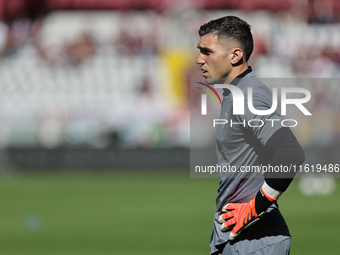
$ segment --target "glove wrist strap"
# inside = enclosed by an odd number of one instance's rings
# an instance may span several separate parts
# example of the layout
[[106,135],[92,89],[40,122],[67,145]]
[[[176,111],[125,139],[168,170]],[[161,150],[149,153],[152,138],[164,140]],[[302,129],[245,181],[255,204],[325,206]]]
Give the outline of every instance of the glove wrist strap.
[[276,190],[272,188],[265,182],[264,183],[261,187],[261,189],[264,194],[267,198],[269,200],[273,202],[274,202],[280,197],[283,192]]
[[[267,210],[272,204],[273,203],[277,201],[279,194],[280,196],[282,192],[279,192],[271,188],[265,183],[261,186],[261,187],[257,194],[255,198],[255,209],[258,215],[259,214]],[[267,192],[265,192],[269,190],[270,195],[269,196]]]

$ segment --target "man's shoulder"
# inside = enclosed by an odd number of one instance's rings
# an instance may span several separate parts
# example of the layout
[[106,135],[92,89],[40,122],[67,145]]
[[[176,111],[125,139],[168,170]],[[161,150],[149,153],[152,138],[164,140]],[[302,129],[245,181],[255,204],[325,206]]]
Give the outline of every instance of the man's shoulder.
[[243,91],[244,95],[247,95],[249,92],[249,88],[253,88],[250,90],[255,94],[271,95],[271,92],[267,85],[257,78],[253,72],[251,72],[240,80],[238,84],[238,87]]
[[260,80],[254,75],[253,76],[251,72],[248,76],[244,77],[240,82],[238,85],[240,85],[240,89],[242,90],[244,97],[245,102],[249,102],[248,101],[250,97],[252,99],[252,103],[254,106],[258,105],[262,105],[264,104],[269,106],[272,105],[273,96],[272,92],[267,85]]
[[253,71],[252,71],[240,80],[237,85],[240,89],[251,87],[258,87],[262,88],[263,87],[267,87],[266,85],[257,78]]

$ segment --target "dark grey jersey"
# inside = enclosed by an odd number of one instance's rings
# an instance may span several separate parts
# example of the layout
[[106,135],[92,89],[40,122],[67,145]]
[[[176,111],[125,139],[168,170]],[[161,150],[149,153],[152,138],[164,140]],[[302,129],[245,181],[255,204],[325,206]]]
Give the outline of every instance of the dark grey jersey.
[[[243,78],[239,80],[236,86],[243,91],[244,99],[244,115],[233,115],[233,95],[224,96],[221,110],[220,119],[226,119],[227,123],[223,125],[219,124],[216,129],[216,140],[218,163],[221,166],[225,166],[228,171],[222,172],[221,177],[219,192],[217,199],[218,206],[224,203],[223,201],[241,202],[248,198],[249,194],[256,192],[263,182],[263,177],[261,171],[261,164],[264,164],[268,152],[266,151],[264,146],[268,140],[276,131],[282,127],[281,123],[282,119],[279,108],[269,115],[257,115],[251,112],[248,107],[248,99],[251,95],[253,107],[257,110],[269,110],[272,106],[272,94],[268,87],[258,80],[252,71]],[[252,95],[247,94],[249,86],[252,90]],[[256,172],[257,168],[260,171]]]
[[[265,145],[268,140],[276,131],[282,127],[281,121],[283,120],[278,107],[273,113],[266,115],[257,115],[248,109],[248,97],[252,97],[252,105],[257,110],[267,110],[272,108],[272,94],[268,87],[258,80],[252,71],[239,80],[235,86],[242,90],[244,97],[244,115],[233,115],[233,97],[232,93],[223,97],[223,100],[220,118],[228,121],[225,125],[219,124],[216,127],[216,141],[218,162],[219,166],[224,167],[228,170],[222,172],[216,202],[217,210],[215,216],[215,224],[210,245],[213,253],[217,245],[227,242],[230,232],[221,232],[218,217],[220,214],[220,210],[226,203],[243,203],[248,202],[254,198],[264,180],[261,170],[261,165],[270,162],[266,162],[269,151],[266,151]],[[252,96],[248,93],[248,87],[252,87]]]

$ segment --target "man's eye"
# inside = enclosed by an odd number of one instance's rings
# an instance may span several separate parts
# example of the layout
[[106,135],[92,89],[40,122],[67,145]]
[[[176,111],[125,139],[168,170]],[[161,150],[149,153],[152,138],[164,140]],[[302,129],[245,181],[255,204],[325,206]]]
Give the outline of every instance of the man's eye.
[[209,51],[201,51],[202,54],[206,55],[210,55],[212,53]]

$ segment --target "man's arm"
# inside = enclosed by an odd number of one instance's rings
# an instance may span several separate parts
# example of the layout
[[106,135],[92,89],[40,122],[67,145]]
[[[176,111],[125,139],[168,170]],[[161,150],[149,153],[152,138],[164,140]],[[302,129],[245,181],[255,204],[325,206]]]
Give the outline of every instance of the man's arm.
[[[302,149],[290,128],[281,128],[273,134],[271,138],[267,142],[265,147],[274,153],[270,163],[271,166],[279,166],[281,165],[291,167],[289,166],[294,166],[298,167],[303,163],[305,158],[304,153]],[[275,178],[274,174],[265,174],[264,176],[267,184],[272,188],[279,191],[283,192],[286,190],[293,179],[296,173],[297,172],[292,171],[285,173],[280,173],[279,178]],[[293,167],[290,168],[293,169]]]
[[[291,173],[287,172],[283,176],[281,172],[279,178],[277,178],[272,174],[265,174],[265,181],[258,192],[254,199],[247,203],[238,204],[234,203],[228,204],[222,209],[225,213],[220,216],[221,228],[223,232],[233,227],[232,231],[229,238],[233,240],[246,228],[256,223],[263,216],[270,205],[275,202],[288,187],[296,174],[293,170]],[[291,130],[288,128],[281,128],[272,135],[265,145],[266,148],[270,150],[273,154],[270,164],[273,166],[287,166],[292,168],[296,165],[296,168],[302,164],[304,160],[304,153],[302,149]]]

